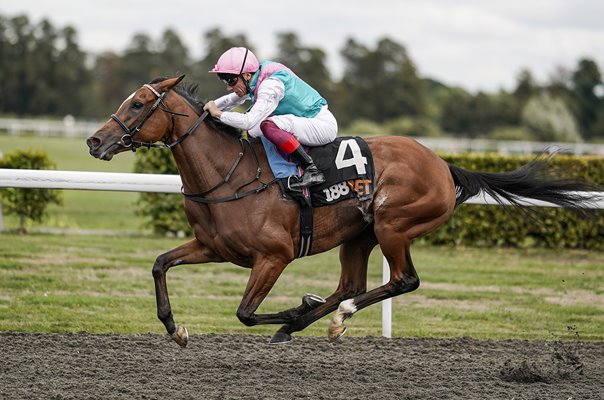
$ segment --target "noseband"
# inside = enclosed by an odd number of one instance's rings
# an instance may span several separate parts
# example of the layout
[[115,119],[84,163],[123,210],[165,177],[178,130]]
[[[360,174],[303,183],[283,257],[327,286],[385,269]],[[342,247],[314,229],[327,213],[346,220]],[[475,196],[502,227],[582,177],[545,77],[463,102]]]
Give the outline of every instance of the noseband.
[[172,125],[171,130],[160,140],[164,142],[173,134],[175,127],[175,116],[183,116],[188,117],[188,114],[179,113],[171,110],[163,106],[163,101],[167,95],[168,91],[159,92],[149,84],[145,84],[142,86],[153,92],[157,97],[157,99],[144,117],[136,126],[130,128],[115,114],[111,114],[111,118],[120,126],[125,133],[115,145],[127,148],[131,148],[133,152],[139,147],[160,147],[171,148],[180,143],[194,131],[209,114],[206,110],[187,131],[179,138],[170,144],[138,141],[133,139],[135,135],[139,133],[142,127],[158,108],[171,115]]

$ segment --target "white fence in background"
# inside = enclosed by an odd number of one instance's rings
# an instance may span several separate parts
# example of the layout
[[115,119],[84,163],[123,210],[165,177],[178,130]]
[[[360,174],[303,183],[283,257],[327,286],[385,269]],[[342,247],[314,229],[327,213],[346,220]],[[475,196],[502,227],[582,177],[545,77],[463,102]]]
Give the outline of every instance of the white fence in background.
[[446,138],[437,138],[417,137],[416,140],[433,151],[452,154],[465,153],[481,153],[490,152],[502,154],[534,154],[544,152],[552,153],[559,152],[570,154],[585,155],[604,155],[604,144],[581,143],[545,142],[501,140],[454,138],[450,137]]
[[80,137],[85,138],[93,134],[103,124],[98,121],[81,121],[77,120],[73,117],[68,115],[61,120],[49,119],[32,119],[10,118],[0,118],[0,132],[6,132],[7,134],[15,136],[32,134],[39,136],[76,137]]
[[[524,141],[505,141],[481,139],[469,139],[448,137],[444,138],[417,137],[415,139],[427,147],[435,151],[448,153],[495,152],[502,154],[532,154],[544,151],[560,151],[572,154],[604,155],[604,144],[574,143],[551,143]],[[78,137],[86,138],[91,135],[103,124],[99,121],[91,121],[77,120],[73,117],[68,115],[61,120],[43,119],[0,118],[0,134],[5,134],[18,136],[31,134],[41,136]],[[340,135],[347,135],[344,130]]]
[[[180,193],[182,184],[180,176],[174,175],[119,173],[106,173],[94,172],[41,170],[0,169],[0,187],[59,189],[66,189],[112,191],[145,192]],[[392,304],[391,299],[382,301],[382,336],[391,338]],[[465,202],[471,204],[496,205],[496,201],[489,196],[477,196]],[[592,192],[593,195],[599,196],[599,200],[593,202],[587,207],[598,209],[604,209],[604,193]],[[555,207],[555,205],[545,202],[540,202],[524,198],[521,203],[528,206],[544,206]],[[383,264],[383,283],[387,283],[390,278],[389,266],[384,257]]]

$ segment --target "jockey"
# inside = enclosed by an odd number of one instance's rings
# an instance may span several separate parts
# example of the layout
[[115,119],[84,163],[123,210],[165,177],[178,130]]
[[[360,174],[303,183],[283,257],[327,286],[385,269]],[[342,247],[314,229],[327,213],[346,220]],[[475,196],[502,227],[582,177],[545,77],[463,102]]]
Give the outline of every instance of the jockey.
[[[297,76],[287,67],[279,63],[268,61],[259,62],[255,55],[247,48],[237,47],[228,50],[220,56],[217,63],[210,73],[215,73],[226,85],[228,94],[206,104],[204,108],[215,118],[228,125],[245,130],[253,137],[263,136],[292,158],[304,171],[301,181],[289,185],[293,188],[301,188],[323,183],[325,179],[301,144],[309,146],[323,145],[333,141],[337,134],[337,121],[328,109],[326,100],[313,88]],[[230,112],[233,108],[242,104],[248,100],[252,100],[252,106],[246,113]]]

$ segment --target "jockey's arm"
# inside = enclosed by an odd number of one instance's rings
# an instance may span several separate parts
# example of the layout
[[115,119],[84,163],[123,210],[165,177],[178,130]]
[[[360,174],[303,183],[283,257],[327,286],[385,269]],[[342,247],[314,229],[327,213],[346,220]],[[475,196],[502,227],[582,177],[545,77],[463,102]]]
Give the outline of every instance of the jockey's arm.
[[284,97],[285,92],[285,88],[281,80],[268,78],[263,81],[258,89],[257,98],[250,110],[245,113],[232,112],[226,111],[221,113],[220,121],[228,125],[245,130],[250,130],[269,117],[274,111]]
[[249,100],[249,96],[240,97],[235,93],[230,93],[219,98],[214,101],[217,108],[221,111],[229,111],[234,108],[245,103],[245,101]]

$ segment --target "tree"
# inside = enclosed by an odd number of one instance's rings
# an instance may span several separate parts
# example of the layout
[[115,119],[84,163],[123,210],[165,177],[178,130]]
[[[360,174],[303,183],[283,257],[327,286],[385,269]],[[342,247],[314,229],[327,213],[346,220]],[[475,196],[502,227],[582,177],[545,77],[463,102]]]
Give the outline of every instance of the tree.
[[598,112],[596,116],[596,119],[592,126],[591,130],[592,134],[592,138],[601,140],[604,139],[604,104],[601,104],[598,110]]
[[[0,197],[5,211],[9,214],[16,214],[19,219],[19,225],[18,232],[22,234],[26,232],[25,226],[26,220],[41,221],[45,213],[47,206],[51,204],[62,204],[62,199],[61,194],[58,190],[41,189],[5,188],[0,190]],[[56,169],[55,165],[42,150],[30,150],[25,151],[20,149],[7,154],[0,160],[0,168],[13,169]]]
[[547,92],[543,92],[528,101],[523,111],[522,117],[524,125],[530,129],[540,141],[581,142],[581,137],[574,117],[564,101],[561,98],[553,96]]
[[93,71],[93,92],[98,98],[99,107],[96,112],[96,116],[105,116],[111,114],[124,99],[123,79],[120,72],[121,57],[113,52],[106,52],[96,57],[95,65]]
[[163,34],[158,43],[158,56],[159,68],[163,71],[162,74],[172,76],[176,75],[180,73],[189,74],[191,71],[191,63],[188,49],[175,31],[171,29],[167,29]]
[[58,102],[56,108],[58,115],[81,115],[92,116],[96,110],[96,106],[99,104],[98,100],[91,91],[92,83],[92,75],[90,70],[86,65],[86,53],[81,50],[77,43],[77,32],[73,27],[67,26],[59,31],[59,39],[61,43],[58,49],[58,53],[56,57],[55,77]]
[[461,88],[452,88],[448,93],[442,103],[441,128],[446,132],[458,136],[466,135],[472,129],[473,111],[471,108],[472,94]]
[[158,55],[155,44],[149,36],[143,33],[137,33],[132,39],[121,59],[116,72],[120,78],[121,82],[121,98],[124,98],[137,89],[144,83],[148,82],[156,77],[165,75],[161,68]]
[[516,86],[513,93],[514,97],[523,105],[525,104],[528,99],[534,95],[537,89],[537,85],[533,77],[531,72],[527,69],[522,69],[516,78]]
[[330,102],[333,90],[333,83],[325,63],[326,59],[326,54],[322,49],[318,48],[302,46],[296,34],[292,32],[283,32],[277,34],[278,40],[278,54],[274,60],[293,69],[296,74],[319,92],[324,97]]
[[20,115],[51,115],[82,114],[86,105],[92,103],[90,85],[90,75],[85,62],[86,55],[77,47],[75,30],[69,26],[61,29],[55,28],[50,21],[44,19],[38,25],[32,25],[26,16],[18,16],[8,20],[0,18],[0,75],[10,79],[2,79],[0,83],[0,92],[3,96],[0,100],[0,112],[8,112]]
[[342,80],[339,85],[340,89],[338,94],[343,96],[337,103],[339,119],[344,125],[355,119],[364,118],[373,120],[381,123],[402,116],[416,117],[424,115],[426,111],[426,89],[423,82],[418,76],[416,68],[403,46],[385,37],[378,42],[374,51],[350,38],[341,53],[346,62],[345,72]]
[[604,102],[597,95],[595,90],[597,86],[602,84],[602,77],[598,67],[594,60],[587,59],[581,59],[576,70],[572,74],[572,82],[574,98],[577,104],[577,116],[580,129],[582,134],[586,139],[590,139],[594,137],[593,129],[598,117],[599,108],[603,106]]
[[472,119],[468,133],[470,137],[483,137],[496,128],[506,126],[516,126],[520,125],[520,119],[521,109],[516,99],[511,95],[503,90],[496,94],[489,94],[481,92],[472,97],[469,105],[472,112]]
[[[11,59],[11,46],[8,35],[9,28],[7,19],[0,14],[0,76],[9,76],[10,67],[13,61]],[[0,79],[0,93],[4,93],[0,98],[0,113],[9,111],[9,107],[7,107],[7,96],[10,92],[10,88],[12,79]]]
[[171,76],[180,73],[188,74],[193,70],[187,48],[173,29],[166,29],[157,42],[147,35],[140,33],[135,35],[123,55],[110,52],[103,53],[96,58],[94,69],[94,91],[98,98],[100,109],[99,116],[112,112],[123,99],[143,84],[161,76]]
[[461,136],[473,138],[478,137],[485,137],[497,128],[519,126],[521,118],[521,105],[515,96],[503,90],[495,94],[490,94],[482,92],[473,95],[460,88],[449,91],[442,103],[441,123],[442,129],[457,136]]
[[36,81],[31,78],[33,67],[32,54],[31,50],[35,45],[33,29],[25,15],[20,15],[7,20],[4,28],[3,37],[4,57],[0,60],[0,64],[2,68],[0,76],[12,78],[10,79],[0,79],[2,82],[2,91],[1,102],[3,112],[10,112],[19,115],[27,114],[29,111],[29,102],[33,95],[32,82]]
[[565,95],[571,90],[572,82],[572,73],[565,67],[557,66],[554,71],[550,74],[549,81],[544,87],[552,96],[560,96]]
[[26,77],[28,86],[31,88],[31,94],[28,100],[27,109],[28,113],[37,112],[35,113],[50,115],[57,114],[58,97],[56,76],[57,56],[56,43],[58,35],[55,29],[48,20],[42,20],[34,29],[35,38],[33,41],[33,48],[28,50],[32,52],[29,56],[30,62],[26,65],[27,71]]

